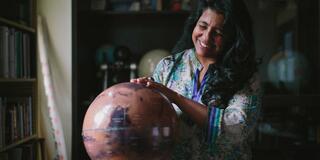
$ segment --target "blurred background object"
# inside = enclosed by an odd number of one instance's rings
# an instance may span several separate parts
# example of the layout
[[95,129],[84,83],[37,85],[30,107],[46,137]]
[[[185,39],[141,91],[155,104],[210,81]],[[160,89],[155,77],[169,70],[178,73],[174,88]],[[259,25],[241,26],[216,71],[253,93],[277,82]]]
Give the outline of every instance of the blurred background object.
[[156,49],[149,51],[146,53],[144,55],[140,60],[138,68],[138,76],[141,77],[146,77],[151,76],[154,70],[161,59],[165,57],[170,55],[170,52],[162,49]]
[[309,65],[303,53],[298,53],[293,50],[292,42],[293,40],[292,36],[292,32],[285,33],[284,43],[284,47],[279,50],[279,52],[273,55],[268,64],[268,77],[273,85],[282,92],[290,92],[295,94],[299,94],[309,83],[310,77],[310,71]]
[[103,90],[115,84],[128,81],[128,79],[132,78],[136,78],[137,73],[137,69],[136,64],[132,59],[132,54],[129,48],[125,46],[118,46],[109,44],[105,44],[103,45],[97,49],[96,54],[95,60],[98,68],[97,73],[97,77],[101,82],[101,90]]

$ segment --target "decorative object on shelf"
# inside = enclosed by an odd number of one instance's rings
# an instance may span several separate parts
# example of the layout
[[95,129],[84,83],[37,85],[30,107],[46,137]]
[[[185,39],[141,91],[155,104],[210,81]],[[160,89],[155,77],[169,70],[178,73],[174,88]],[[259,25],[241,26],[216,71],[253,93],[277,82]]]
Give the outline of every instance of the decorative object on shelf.
[[140,11],[141,9],[141,5],[140,1],[135,0],[135,1],[132,2],[130,7],[129,10],[130,11]]
[[191,0],[182,0],[182,2],[181,9],[185,11],[190,11],[191,9]]
[[172,11],[181,11],[182,6],[181,1],[182,0],[172,0],[171,3],[171,8],[170,6],[171,10]]
[[114,51],[115,63],[120,65],[124,65],[124,64],[129,62],[131,57],[131,52],[129,48],[125,46],[117,46]]
[[132,4],[133,3],[132,0],[109,0],[110,4],[111,7],[110,7],[112,11],[125,12],[129,11],[130,7]]
[[107,89],[98,95],[88,108],[83,122],[82,135],[86,150],[91,159],[111,160],[122,159],[138,160],[163,159],[169,159],[175,143],[178,137],[177,126],[177,116],[169,100],[159,92],[151,89],[139,84],[131,83],[120,83]]
[[136,74],[137,70],[137,64],[135,63],[131,63],[130,66],[130,79],[132,79],[137,78]]
[[102,90],[106,89],[110,85],[123,82],[128,81],[132,78],[136,78],[136,63],[131,61],[132,55],[131,51],[128,47],[124,46],[116,46],[108,44],[105,44],[98,48],[96,54],[96,64],[99,66],[98,77],[102,77]]
[[97,65],[100,65],[105,63],[110,64],[116,63],[114,62],[116,61],[114,55],[115,46],[110,44],[105,44],[101,46],[97,49],[96,54],[96,60],[95,60]]
[[97,65],[108,64],[122,65],[129,62],[131,57],[131,52],[129,48],[125,46],[117,46],[109,44],[105,44],[103,45],[97,49],[95,59]]
[[[162,0],[143,0],[139,1],[141,8],[142,11],[159,11],[163,10],[163,4]],[[132,6],[134,3],[133,1]]]
[[141,0],[141,2],[142,10],[146,11],[147,10],[152,10],[152,0]]
[[105,10],[106,6],[106,4],[108,0],[91,0],[91,10]]
[[303,55],[302,53],[299,53],[293,50],[292,43],[292,33],[290,32],[285,34],[285,41],[284,45],[285,45],[284,49],[275,54],[270,60],[268,66],[268,76],[273,85],[280,89],[282,88],[294,93],[299,93],[303,87],[304,87],[308,84],[309,78],[309,73],[308,69],[309,69],[308,63],[306,59]]
[[151,76],[152,73],[156,66],[162,58],[163,58],[170,55],[170,52],[166,50],[162,49],[153,49],[155,50],[148,51],[141,59],[139,63],[138,69],[138,73],[139,77],[150,76]]
[[152,4],[154,5],[152,5],[154,10],[158,11],[162,11],[163,9],[163,0],[152,0]]
[[[102,91],[103,90],[109,87],[110,85],[115,84],[126,81],[128,81],[137,77],[137,64],[133,62],[131,62],[130,65],[125,65],[121,66],[117,65],[112,65],[104,64],[100,65],[100,69],[103,73],[102,87]],[[108,76],[111,72],[112,76]],[[130,70],[129,72],[128,74],[128,70]],[[111,77],[111,79],[108,78]]]
[[100,64],[100,69],[103,73],[102,88],[103,91],[105,89],[108,88],[109,85],[108,80],[109,79],[108,76],[108,64],[102,64],[101,66]]

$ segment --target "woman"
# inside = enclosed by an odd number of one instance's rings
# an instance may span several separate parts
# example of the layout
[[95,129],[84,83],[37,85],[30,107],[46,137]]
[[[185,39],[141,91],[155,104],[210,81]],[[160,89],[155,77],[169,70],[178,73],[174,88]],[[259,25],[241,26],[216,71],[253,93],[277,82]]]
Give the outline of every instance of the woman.
[[255,57],[253,38],[250,17],[245,5],[242,0],[199,0],[198,9],[188,18],[183,35],[173,50],[174,54],[161,60],[154,71],[152,78],[144,77],[130,80],[134,83],[139,83],[158,90],[168,97],[170,101],[177,106],[177,112],[180,113],[181,122],[181,140],[174,153],[174,159],[251,159],[250,143],[250,139],[258,118],[261,97],[257,75],[257,64]]

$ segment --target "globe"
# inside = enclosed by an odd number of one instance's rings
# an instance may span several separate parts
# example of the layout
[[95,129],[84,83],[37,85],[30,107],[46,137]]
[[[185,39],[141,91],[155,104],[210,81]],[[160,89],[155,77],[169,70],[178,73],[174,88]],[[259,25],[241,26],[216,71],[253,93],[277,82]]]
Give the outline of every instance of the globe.
[[87,152],[91,159],[96,160],[121,160],[125,159],[136,160],[151,160],[170,159],[171,153],[177,138],[177,116],[171,104],[166,97],[157,91],[148,88],[140,84],[128,83],[119,83],[101,92],[90,105],[85,115],[82,132],[83,141]]
[[167,56],[171,54],[167,51],[162,49],[156,49],[148,52],[142,57],[139,63],[138,69],[138,73],[139,77],[151,76],[151,75],[154,70],[156,66],[162,58],[166,57]]

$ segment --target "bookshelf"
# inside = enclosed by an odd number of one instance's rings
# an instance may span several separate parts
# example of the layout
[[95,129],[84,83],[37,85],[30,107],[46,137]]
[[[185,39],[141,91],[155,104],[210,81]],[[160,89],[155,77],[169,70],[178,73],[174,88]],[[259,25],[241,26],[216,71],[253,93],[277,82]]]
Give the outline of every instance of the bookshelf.
[[19,23],[14,21],[12,21],[2,17],[0,17],[0,23],[3,23],[9,25],[7,26],[11,26],[28,32],[35,33],[35,28],[30,27]]
[[39,132],[37,124],[38,118],[37,94],[36,57],[36,21],[35,17],[36,5],[36,0],[20,0],[16,1],[6,0],[0,1],[0,89],[0,160],[23,160],[38,160],[43,159],[44,154],[42,153],[44,139],[39,137]]

